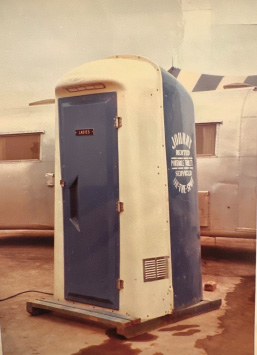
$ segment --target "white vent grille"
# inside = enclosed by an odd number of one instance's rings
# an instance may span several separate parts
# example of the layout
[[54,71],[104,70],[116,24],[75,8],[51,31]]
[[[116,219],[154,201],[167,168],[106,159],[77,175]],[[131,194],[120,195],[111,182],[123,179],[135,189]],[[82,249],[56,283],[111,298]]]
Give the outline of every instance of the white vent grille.
[[154,258],[143,259],[143,264],[144,282],[154,281],[168,278],[168,259],[167,255],[162,257],[158,257]]

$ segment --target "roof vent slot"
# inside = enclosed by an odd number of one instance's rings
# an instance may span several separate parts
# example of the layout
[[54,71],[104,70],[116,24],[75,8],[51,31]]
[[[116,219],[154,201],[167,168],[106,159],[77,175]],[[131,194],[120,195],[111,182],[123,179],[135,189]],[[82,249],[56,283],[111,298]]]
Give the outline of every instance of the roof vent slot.
[[91,90],[97,90],[106,88],[106,86],[102,83],[94,83],[92,84],[78,85],[76,86],[66,87],[66,90],[71,93],[74,92],[84,91]]

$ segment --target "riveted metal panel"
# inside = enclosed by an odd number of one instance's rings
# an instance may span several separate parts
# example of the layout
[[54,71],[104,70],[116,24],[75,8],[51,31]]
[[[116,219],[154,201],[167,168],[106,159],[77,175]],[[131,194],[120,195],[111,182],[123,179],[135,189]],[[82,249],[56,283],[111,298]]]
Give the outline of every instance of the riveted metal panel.
[[63,98],[59,99],[60,134],[61,166],[63,185],[64,251],[65,277],[65,299],[101,306],[112,309],[119,309],[119,292],[117,288],[117,281],[119,277],[119,215],[116,209],[116,204],[119,198],[118,165],[118,141],[117,130],[114,126],[114,119],[117,114],[117,98],[115,92],[103,93]]
[[[49,235],[53,235],[54,221],[54,192],[53,188],[48,186],[45,174],[54,172],[54,106],[45,106],[14,108],[7,111],[0,109],[1,131],[1,136],[19,136],[24,137],[36,134],[40,134],[40,155],[35,159],[24,159],[19,155],[16,160],[2,160],[0,163],[1,174],[0,175],[0,187],[1,201],[0,212],[0,226],[2,231],[9,231],[4,233],[13,234],[17,231],[29,234],[33,232],[39,235],[44,231],[48,230]],[[33,151],[35,146],[31,146]]]
[[210,196],[209,191],[199,191],[198,193],[199,211],[199,215],[200,227],[208,227],[209,225],[209,198]]

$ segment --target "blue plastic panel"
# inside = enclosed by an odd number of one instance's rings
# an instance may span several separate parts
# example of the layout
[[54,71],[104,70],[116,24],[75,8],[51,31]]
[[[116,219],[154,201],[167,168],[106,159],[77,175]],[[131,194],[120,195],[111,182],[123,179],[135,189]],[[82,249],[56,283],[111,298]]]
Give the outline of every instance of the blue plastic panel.
[[177,309],[198,303],[202,298],[201,254],[200,247],[200,235],[198,221],[198,196],[196,163],[195,140],[194,110],[191,98],[184,88],[169,74],[162,70],[164,106],[165,134],[167,159],[169,202],[172,267],[172,278],[174,294],[174,308]]
[[118,143],[117,130],[114,126],[114,119],[117,113],[117,98],[115,92],[71,97],[59,99],[60,141],[62,180],[66,181],[63,189],[64,227],[65,292],[65,298],[71,300],[113,309],[119,309],[119,292],[117,288],[117,281],[119,277],[119,215],[116,209],[116,204],[119,199],[118,160]]

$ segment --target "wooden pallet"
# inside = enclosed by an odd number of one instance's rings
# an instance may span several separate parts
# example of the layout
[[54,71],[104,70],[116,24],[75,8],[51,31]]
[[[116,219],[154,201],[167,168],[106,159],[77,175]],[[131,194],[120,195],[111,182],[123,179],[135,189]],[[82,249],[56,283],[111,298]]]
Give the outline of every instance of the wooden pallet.
[[69,303],[67,302],[62,302],[52,299],[42,299],[40,300],[36,300],[32,302],[27,302],[27,311],[34,316],[53,311],[61,314],[75,317],[84,320],[92,321],[97,323],[116,328],[117,334],[121,335],[128,339],[153,330],[166,324],[173,323],[181,319],[191,317],[198,314],[208,312],[219,308],[221,304],[221,299],[210,301],[202,301],[192,306],[179,310],[173,312],[172,314],[142,322],[140,318],[136,318],[97,308],[90,306]]
[[65,315],[78,317],[78,318],[95,322],[110,326],[125,328],[141,322],[140,318],[136,318],[101,309],[90,306],[61,302],[57,300],[51,299],[42,299],[40,300],[36,300],[32,302],[27,302],[27,311],[32,315],[38,315],[49,312],[53,311]]

